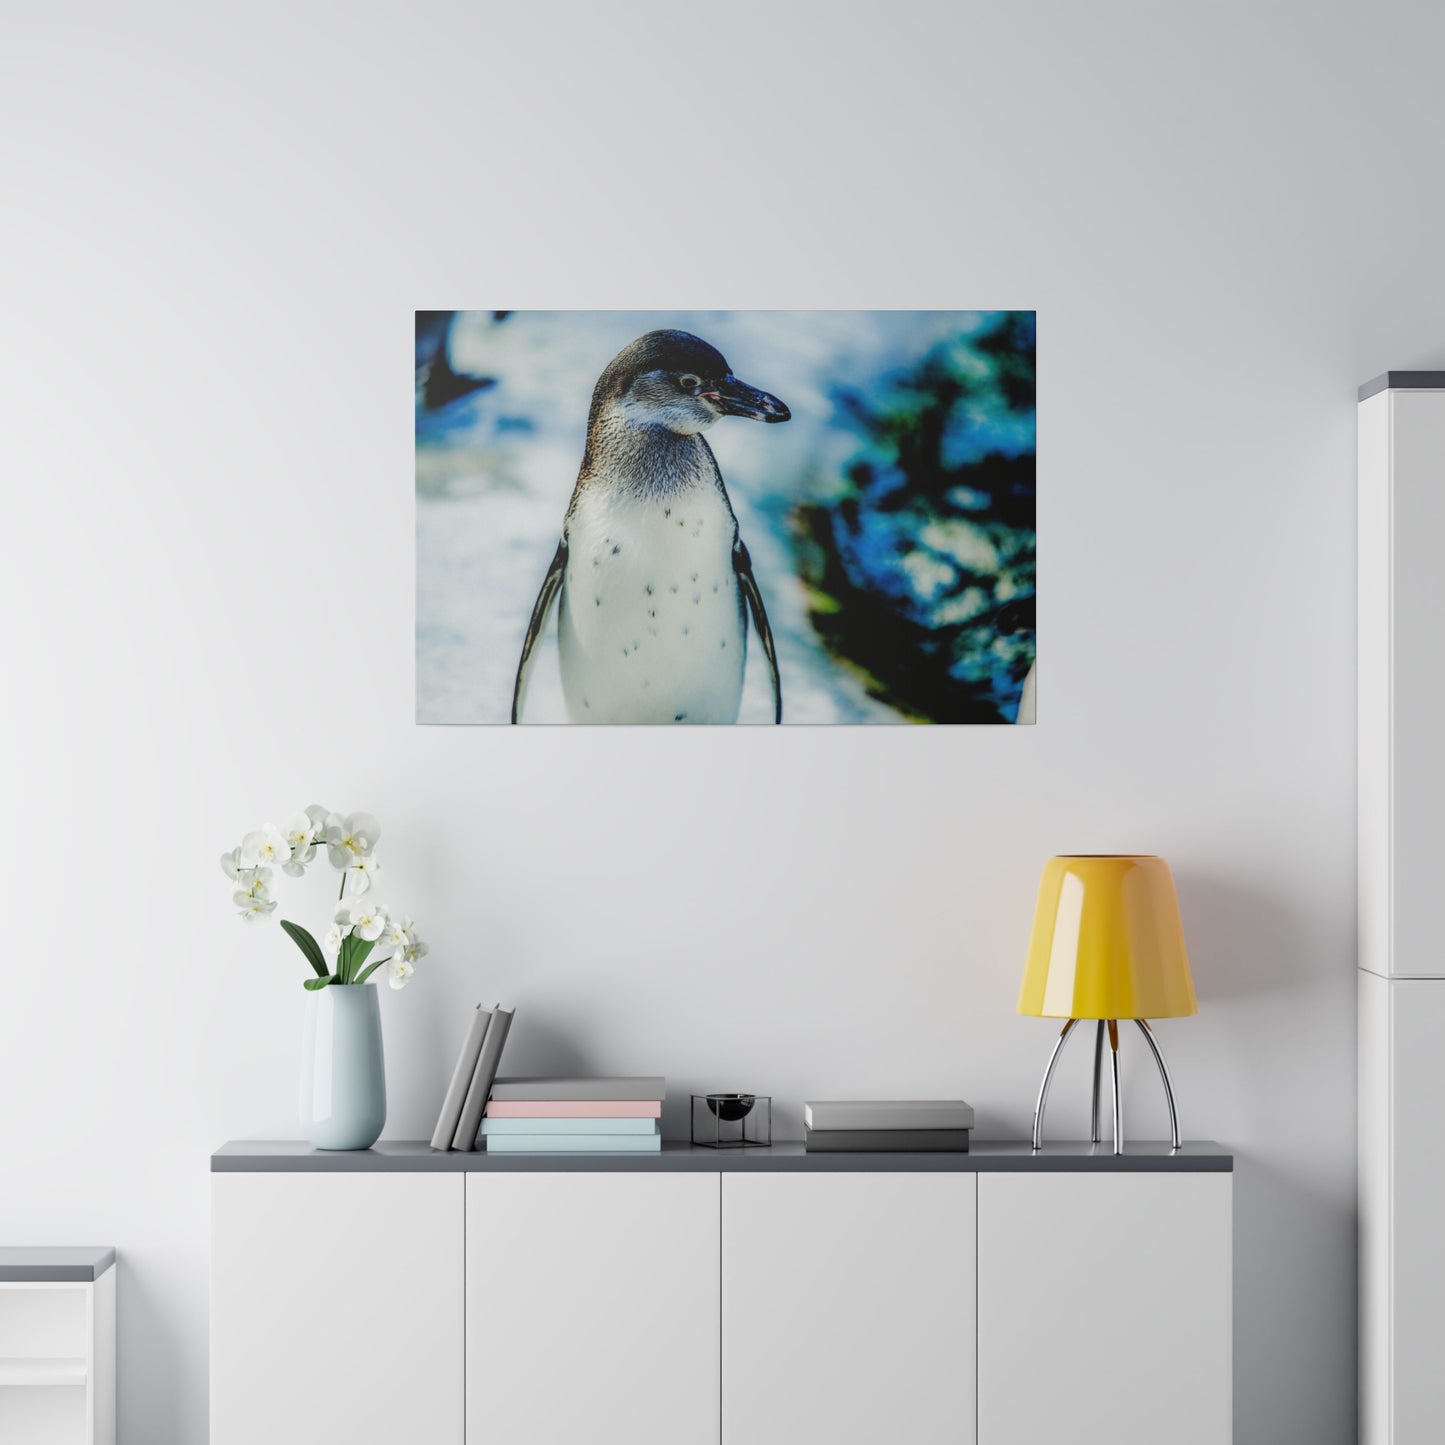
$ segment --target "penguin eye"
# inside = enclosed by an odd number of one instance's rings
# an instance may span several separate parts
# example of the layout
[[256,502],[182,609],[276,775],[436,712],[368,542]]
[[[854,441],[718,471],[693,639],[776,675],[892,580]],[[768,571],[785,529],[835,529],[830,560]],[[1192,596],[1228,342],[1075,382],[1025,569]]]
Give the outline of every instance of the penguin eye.
[[678,383],[681,388],[686,391],[691,392],[697,389],[701,384],[701,380],[698,376],[691,374],[683,374],[678,379]]

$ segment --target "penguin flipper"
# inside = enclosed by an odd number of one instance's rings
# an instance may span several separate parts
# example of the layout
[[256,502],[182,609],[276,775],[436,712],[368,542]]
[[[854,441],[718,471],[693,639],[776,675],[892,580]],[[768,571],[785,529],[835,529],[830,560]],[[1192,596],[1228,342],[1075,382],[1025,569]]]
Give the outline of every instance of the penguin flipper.
[[734,542],[732,557],[740,588],[752,613],[753,621],[764,649],[769,665],[775,705],[775,725],[782,722],[783,709],[780,677],[773,635],[761,594],[752,569],[751,559],[745,544],[738,537]]
[[544,629],[555,598],[562,585],[568,558],[568,544],[564,536],[559,543],[536,600],[524,640],[515,681],[510,720],[513,725],[519,722],[529,675],[533,650]]

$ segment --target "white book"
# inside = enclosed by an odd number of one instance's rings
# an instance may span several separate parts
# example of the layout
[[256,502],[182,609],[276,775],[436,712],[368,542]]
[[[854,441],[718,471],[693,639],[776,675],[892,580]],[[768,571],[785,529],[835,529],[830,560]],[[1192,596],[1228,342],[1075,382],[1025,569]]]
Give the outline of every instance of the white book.
[[974,1124],[974,1109],[963,1100],[921,1100],[905,1101],[872,1100],[868,1101],[825,1101],[804,1103],[804,1122],[812,1130],[878,1130],[971,1129]]
[[488,1096],[495,1078],[505,1042],[515,1011],[499,1007],[493,1010],[464,1102],[453,1143],[455,1150],[474,1151],[477,1147],[479,1128]]
[[432,1149],[447,1150],[451,1148],[491,1014],[478,1003],[467,1032],[430,1142]]

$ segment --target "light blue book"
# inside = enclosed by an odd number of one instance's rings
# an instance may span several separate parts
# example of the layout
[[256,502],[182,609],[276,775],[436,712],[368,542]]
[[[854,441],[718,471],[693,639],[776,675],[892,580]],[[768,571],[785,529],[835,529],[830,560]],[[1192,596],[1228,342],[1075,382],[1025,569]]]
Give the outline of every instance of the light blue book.
[[496,1154],[549,1153],[661,1153],[661,1135],[610,1135],[580,1134],[524,1135],[492,1134],[486,1138],[487,1152]]
[[487,1117],[482,1120],[481,1133],[487,1136],[593,1135],[655,1135],[660,1133],[660,1120],[653,1118],[591,1117],[547,1117],[495,1118]]

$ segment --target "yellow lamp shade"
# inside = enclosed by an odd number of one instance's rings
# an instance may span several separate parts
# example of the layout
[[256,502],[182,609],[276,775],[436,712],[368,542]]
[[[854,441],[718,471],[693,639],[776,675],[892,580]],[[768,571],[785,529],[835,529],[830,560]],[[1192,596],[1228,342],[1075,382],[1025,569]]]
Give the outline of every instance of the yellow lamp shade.
[[1154,856],[1087,855],[1055,857],[1047,862],[1040,885],[1027,964],[1018,1006],[1020,1014],[1048,1017],[1094,1019],[1151,1019],[1195,1014],[1197,1006],[1172,874],[1165,860]]

